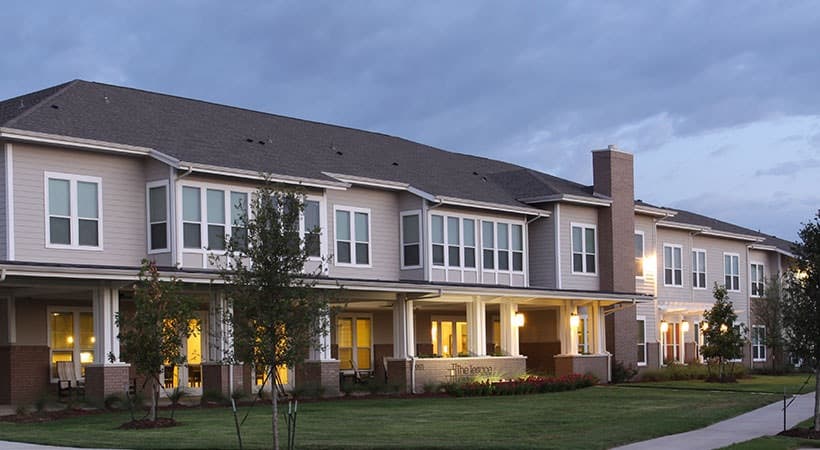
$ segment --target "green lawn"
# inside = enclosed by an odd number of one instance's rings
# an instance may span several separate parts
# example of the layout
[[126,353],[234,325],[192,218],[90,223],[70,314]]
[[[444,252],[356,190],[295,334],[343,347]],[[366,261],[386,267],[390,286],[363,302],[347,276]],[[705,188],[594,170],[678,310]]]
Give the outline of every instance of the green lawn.
[[[820,448],[820,441],[781,436],[767,436],[728,446],[723,449],[728,450],[791,450],[801,448]],[[797,425],[797,427],[804,428],[813,426],[813,419],[809,419]]]
[[760,375],[755,375],[740,380],[736,383],[708,383],[702,380],[669,381],[661,382],[629,383],[629,386],[643,387],[688,389],[730,391],[759,392],[765,392],[782,395],[785,387],[787,394],[797,393],[802,388],[801,393],[813,392],[815,384],[813,376],[804,387],[808,374],[791,374],[782,376]]
[[[613,386],[591,388],[570,392],[504,397],[342,400],[302,403],[299,408],[297,442],[298,448],[584,448],[604,448],[701,427],[778,400],[776,395],[660,389],[638,389]],[[0,439],[25,441],[56,445],[143,448],[237,448],[230,410],[226,408],[196,409],[178,411],[177,418],[183,425],[170,429],[123,431],[115,428],[129,418],[123,413],[86,416],[39,424],[0,423]],[[256,406],[242,430],[246,448],[270,447],[269,405]]]

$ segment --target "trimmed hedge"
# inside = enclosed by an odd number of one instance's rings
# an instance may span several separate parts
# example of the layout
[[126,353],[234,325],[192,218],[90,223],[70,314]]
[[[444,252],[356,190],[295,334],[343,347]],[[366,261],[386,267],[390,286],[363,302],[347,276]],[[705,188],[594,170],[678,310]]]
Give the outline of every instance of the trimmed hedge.
[[592,386],[598,383],[598,379],[591,375],[572,374],[564,376],[556,377],[528,376],[512,380],[456,382],[444,384],[443,389],[447,394],[458,397],[469,396],[516,395],[574,390]]

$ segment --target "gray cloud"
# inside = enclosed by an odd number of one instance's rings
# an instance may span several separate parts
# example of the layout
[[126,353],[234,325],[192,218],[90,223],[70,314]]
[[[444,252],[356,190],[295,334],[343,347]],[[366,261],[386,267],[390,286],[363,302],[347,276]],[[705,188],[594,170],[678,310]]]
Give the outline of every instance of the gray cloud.
[[793,161],[787,161],[766,169],[761,169],[756,171],[755,175],[760,176],[772,175],[773,176],[790,176],[807,169],[817,168],[820,167],[820,159],[805,159],[807,160]]

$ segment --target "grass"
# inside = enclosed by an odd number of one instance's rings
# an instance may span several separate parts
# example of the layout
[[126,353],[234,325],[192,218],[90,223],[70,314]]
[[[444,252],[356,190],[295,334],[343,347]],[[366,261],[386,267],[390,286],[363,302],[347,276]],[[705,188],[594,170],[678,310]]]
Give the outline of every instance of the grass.
[[762,392],[782,395],[785,387],[787,394],[813,392],[815,384],[812,377],[804,387],[808,374],[774,375],[754,375],[740,380],[736,383],[711,383],[700,380],[649,382],[631,383],[627,386],[702,390],[721,391]]
[[[661,389],[637,389],[612,386],[591,388],[570,392],[502,397],[343,400],[300,404],[296,442],[299,448],[547,448],[578,449],[605,448],[702,427],[778,400],[777,395]],[[148,448],[237,448],[231,413],[227,408],[199,409],[180,409],[175,417],[183,424],[175,428],[133,431],[117,430],[117,426],[129,419],[128,414],[117,413],[78,417],[41,424],[0,423],[0,439],[69,446]],[[270,448],[270,420],[269,405],[255,407],[243,428],[245,448]]]
[[[767,436],[724,447],[727,450],[791,450],[801,448],[820,448],[820,441],[816,440],[805,439],[783,436]],[[813,426],[813,419],[809,419],[798,424],[797,427],[802,428],[807,428]]]

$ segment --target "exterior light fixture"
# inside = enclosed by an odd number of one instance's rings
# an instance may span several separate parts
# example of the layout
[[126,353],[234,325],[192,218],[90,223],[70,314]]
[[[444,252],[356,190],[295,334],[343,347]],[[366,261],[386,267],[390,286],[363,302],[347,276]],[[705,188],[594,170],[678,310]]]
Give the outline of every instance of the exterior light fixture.
[[720,329],[721,332],[724,333],[728,331],[728,326],[725,324],[721,324]]
[[707,322],[703,322],[701,326],[701,330],[705,332],[706,331],[709,329],[709,323]]
[[690,326],[690,325],[688,321],[683,321],[681,324],[681,329],[685,334],[685,332],[689,332]]
[[90,339],[90,341],[93,345],[96,341],[96,340],[95,336],[91,336]]
[[573,312],[570,316],[570,324],[571,328],[577,328],[580,324],[580,319],[577,313]]
[[523,313],[516,313],[514,317],[514,325],[517,327],[523,327],[525,324],[525,317]]
[[66,340],[68,344],[73,344],[74,342],[74,337],[70,335],[66,338]]
[[660,323],[660,332],[663,333],[667,333],[669,328],[669,325],[667,321],[663,320]]

